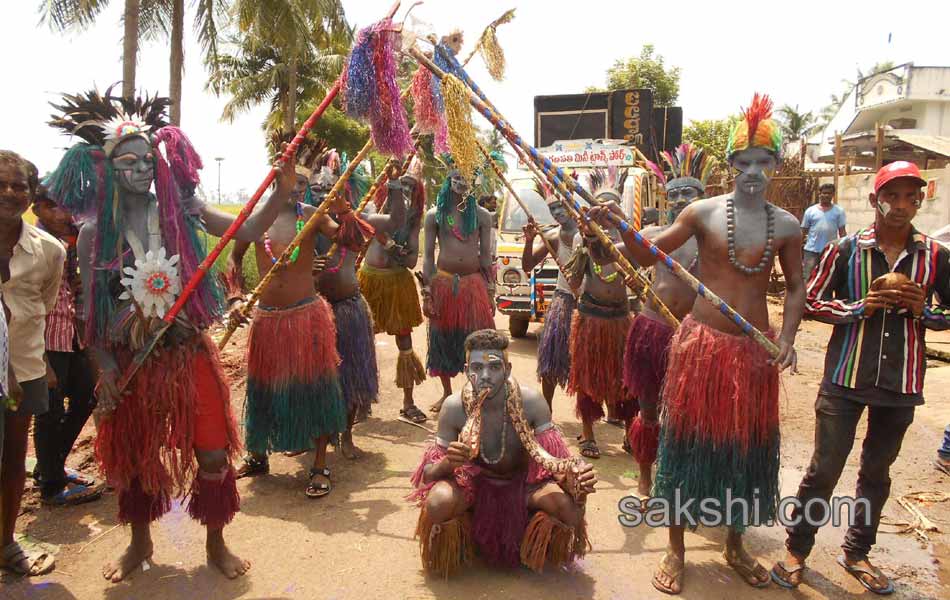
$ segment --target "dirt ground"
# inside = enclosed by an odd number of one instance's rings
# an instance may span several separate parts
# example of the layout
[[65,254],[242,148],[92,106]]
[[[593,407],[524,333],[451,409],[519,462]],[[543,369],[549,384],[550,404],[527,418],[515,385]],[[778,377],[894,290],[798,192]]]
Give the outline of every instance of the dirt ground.
[[[273,456],[271,476],[239,482],[243,510],[226,532],[233,549],[253,562],[249,575],[229,582],[205,564],[202,530],[177,506],[154,527],[155,555],[148,568],[117,585],[107,584],[99,573],[101,565],[127,545],[128,530],[115,524],[116,495],[80,507],[53,509],[40,506],[31,490],[19,526],[28,537],[57,547],[57,568],[51,575],[30,580],[4,575],[0,587],[3,599],[106,599],[199,598],[214,599],[369,598],[584,598],[613,599],[663,597],[650,586],[651,575],[665,548],[665,532],[646,527],[624,528],[618,523],[618,501],[636,486],[636,465],[621,449],[622,430],[602,423],[596,430],[604,456],[595,463],[601,483],[589,500],[587,517],[594,550],[571,570],[537,575],[526,570],[499,573],[479,565],[449,582],[428,578],[421,572],[416,541],[412,537],[418,511],[402,499],[410,492],[408,477],[418,461],[428,433],[396,420],[402,394],[393,384],[396,350],[391,337],[376,337],[382,385],[380,401],[370,419],[357,427],[356,442],[367,454],[359,461],[350,461],[331,451],[334,491],[317,502],[303,497],[309,457]],[[950,422],[950,366],[932,363],[927,375],[927,405],[918,411],[892,475],[892,495],[884,513],[893,523],[911,519],[895,499],[911,492],[950,492],[950,479],[931,468],[944,426]],[[812,451],[813,407],[830,326],[806,321],[798,338],[801,375],[783,377],[782,418],[782,495],[794,494]],[[893,576],[899,598],[950,598],[950,535],[930,531],[928,542],[911,534],[881,533],[871,559]],[[762,598],[789,593],[774,586],[758,591],[747,586],[724,564],[721,553],[724,531],[701,528],[688,536],[684,598]],[[805,579],[795,598],[872,596],[835,563],[845,531],[828,526],[821,530]],[[783,554],[784,530],[777,527],[753,529],[747,536],[749,548],[768,567]],[[521,382],[534,382],[537,325],[532,325],[527,338],[513,341],[511,352],[515,375]],[[241,411],[244,391],[243,350],[247,334],[240,333],[224,355],[236,410]],[[570,398],[559,390],[555,398],[555,419],[570,440],[580,432]],[[912,502],[944,532],[950,531],[950,502]],[[863,426],[836,494],[853,495]],[[428,381],[417,390],[417,403],[425,409],[439,397],[439,381]],[[70,461],[71,466],[90,466],[91,426]],[[416,333],[416,348],[424,351],[424,330]],[[932,343],[950,343],[950,336],[931,336]],[[498,326],[507,328],[507,318],[498,317]],[[775,306],[774,323],[781,319]]]

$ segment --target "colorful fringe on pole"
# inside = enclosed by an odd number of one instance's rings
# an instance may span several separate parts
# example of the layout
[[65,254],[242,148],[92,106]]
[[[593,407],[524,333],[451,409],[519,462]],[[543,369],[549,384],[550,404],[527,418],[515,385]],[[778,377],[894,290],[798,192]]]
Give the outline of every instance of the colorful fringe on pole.
[[[214,345],[205,334],[187,340],[176,346],[164,347],[155,351],[138,371],[117,409],[100,420],[96,446],[96,457],[107,480],[120,493],[120,518],[128,522],[157,518],[166,510],[170,496],[184,494],[189,488],[197,470],[194,450],[227,450],[232,457],[238,454],[241,448],[234,418],[230,408],[229,390]],[[123,370],[131,362],[132,353],[126,349],[115,356]]]
[[[719,501],[723,522],[742,531],[753,518],[761,524],[775,517],[779,495],[780,444],[778,399],[779,385],[777,368],[768,364],[770,355],[752,339],[720,332],[687,316],[672,340],[668,369],[664,386],[657,474],[652,494],[672,503],[677,495],[681,506],[692,498],[690,514],[699,519],[699,501],[710,498]],[[745,500],[749,513],[733,508],[730,515],[728,498]]]
[[364,262],[357,275],[361,292],[372,310],[375,333],[384,332],[390,335],[399,335],[407,333],[422,324],[423,320],[416,283],[411,271],[403,267],[384,269],[373,267]]
[[539,379],[549,379],[562,387],[566,387],[570,374],[570,336],[573,313],[576,308],[576,300],[572,294],[560,290],[556,290],[553,298],[544,315],[544,324],[538,343],[538,357],[537,372]]
[[571,370],[567,388],[568,393],[577,395],[577,416],[597,419],[603,416],[601,404],[617,408],[624,408],[631,403],[617,380],[623,369],[624,345],[631,321],[629,310],[626,301],[620,305],[609,306],[598,303],[586,293],[578,303],[578,307],[573,316],[570,339]]
[[400,46],[400,34],[396,32],[390,18],[360,30],[343,74],[343,91],[345,110],[350,116],[366,121],[370,124],[373,142],[380,153],[396,156],[404,156],[413,150],[413,146],[409,132],[408,117],[400,99],[400,93],[396,80],[396,63],[395,52]]
[[439,271],[430,282],[434,312],[439,316],[429,319],[428,338],[427,370],[431,376],[454,376],[461,372],[465,363],[464,341],[467,336],[477,330],[495,328],[487,286],[484,278],[480,272],[462,276]]
[[250,452],[261,455],[271,451],[297,451],[311,449],[315,438],[343,432],[347,426],[347,413],[338,378],[339,357],[336,345],[336,330],[331,309],[323,297],[314,297],[304,304],[286,308],[269,310],[262,307],[256,310],[249,334],[247,368],[248,375],[245,414],[246,446]]
[[467,181],[473,181],[479,164],[479,153],[475,137],[475,130],[472,120],[467,86],[453,75],[447,75],[441,82],[450,147],[455,166]]
[[500,82],[504,79],[505,67],[505,55],[497,40],[496,29],[493,27],[488,27],[484,32],[480,41],[479,50],[485,63],[490,76],[495,80]]
[[[463,493],[470,510],[444,523],[432,523],[429,517],[428,494],[437,482],[423,483],[425,466],[438,463],[446,456],[445,450],[433,441],[427,446],[420,463],[410,480],[415,490],[408,498],[422,508],[415,535],[419,538],[423,565],[428,571],[447,577],[472,560],[473,547],[489,564],[514,569],[523,564],[540,573],[545,565],[561,567],[586,554],[589,546],[584,519],[580,518],[576,527],[572,527],[541,511],[531,516],[527,508],[527,497],[530,492],[553,480],[553,476],[536,462],[530,460],[527,472],[508,481],[484,476],[480,467],[470,463],[456,469],[453,480]],[[553,456],[560,458],[570,457],[570,453],[560,432],[552,427],[535,436],[540,446]]]
[[371,404],[377,402],[379,382],[372,317],[368,306],[358,291],[355,296],[332,303],[337,332],[337,348],[341,361],[339,370],[341,387],[349,414],[355,414],[361,417],[368,415],[371,410]]
[[415,125],[420,134],[434,134],[434,153],[439,154],[448,152],[447,134],[444,110],[444,102],[439,84],[435,77],[426,67],[420,66],[413,78],[411,86],[411,94],[413,98]]

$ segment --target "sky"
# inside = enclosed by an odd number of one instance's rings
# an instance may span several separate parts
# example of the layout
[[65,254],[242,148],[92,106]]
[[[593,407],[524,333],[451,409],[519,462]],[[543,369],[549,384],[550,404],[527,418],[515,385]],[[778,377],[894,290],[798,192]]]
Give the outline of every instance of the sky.
[[[755,91],[770,93],[778,107],[786,103],[818,112],[832,93],[840,93],[843,78],[853,79],[856,70],[883,60],[950,67],[950,45],[947,41],[950,5],[946,0],[921,0],[910,5],[880,2],[779,1],[739,2],[680,1],[675,3],[620,0],[593,2],[562,0],[429,0],[413,9],[412,16],[431,25],[440,35],[458,27],[466,33],[465,57],[485,26],[509,8],[517,8],[515,20],[497,30],[507,61],[506,79],[499,83],[491,79],[478,57],[470,64],[469,73],[512,125],[527,139],[533,139],[533,96],[581,92],[589,85],[605,85],[606,72],[616,59],[639,54],[642,44],[652,43],[668,65],[682,68],[679,104],[684,109],[684,121],[726,117],[746,105]],[[58,94],[105,87],[121,78],[121,0],[115,0],[92,28],[82,32],[60,34],[41,23],[37,7],[47,0],[8,0],[3,3],[0,42],[6,56],[4,90],[0,97],[1,147],[17,151],[37,164],[41,172],[52,170],[71,140],[46,125]],[[218,98],[204,88],[207,78],[192,32],[187,30],[182,126],[204,159],[203,186],[209,196],[216,197],[219,163],[223,198],[254,190],[268,171],[262,124],[267,109],[263,105],[226,124],[219,119],[227,97]],[[168,94],[168,43],[159,41],[141,46],[137,79],[140,90]],[[391,0],[343,0],[350,23],[363,26],[379,19],[391,5]],[[409,7],[406,1],[397,18]]]

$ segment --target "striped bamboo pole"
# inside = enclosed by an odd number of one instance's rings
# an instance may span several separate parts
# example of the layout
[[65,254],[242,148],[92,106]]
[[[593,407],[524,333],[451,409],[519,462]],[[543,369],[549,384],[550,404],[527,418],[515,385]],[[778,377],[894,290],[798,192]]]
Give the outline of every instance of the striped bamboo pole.
[[[779,354],[778,347],[767,337],[712,291],[707,288],[681,265],[634,229],[625,220],[612,216],[613,220],[622,232],[630,232],[636,242],[649,251],[675,275],[687,284],[701,297],[708,301],[736,324],[739,329],[758,343],[774,358]],[[538,153],[537,149],[524,142],[517,132],[470,89],[469,94],[470,103],[482,114],[528,157],[545,172],[552,184],[564,190],[566,194],[575,194],[593,206],[594,200],[588,192],[549,160]],[[409,50],[412,56],[440,78],[447,76],[442,70],[415,48]],[[576,211],[582,213],[584,209],[578,200],[574,199],[573,204]],[[596,225],[588,221],[588,225],[597,233]]]

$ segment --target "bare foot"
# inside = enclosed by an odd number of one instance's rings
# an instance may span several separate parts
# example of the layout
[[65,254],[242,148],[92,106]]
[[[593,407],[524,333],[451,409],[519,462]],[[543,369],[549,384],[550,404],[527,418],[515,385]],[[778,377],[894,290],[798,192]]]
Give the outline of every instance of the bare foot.
[[231,552],[227,546],[220,531],[216,534],[209,532],[206,548],[207,556],[209,563],[216,567],[229,579],[234,579],[245,574],[249,570],[251,565],[249,561],[242,559]]
[[359,459],[363,456],[363,452],[353,444],[352,431],[346,431],[341,436],[341,443],[340,448],[344,457],[351,460]]
[[142,541],[136,541],[133,535],[133,540],[117,560],[108,564],[103,567],[102,573],[105,579],[115,583],[122,581],[138,568],[142,565],[142,563],[151,557],[153,553],[153,545],[150,538]]
[[638,484],[638,493],[641,498],[649,498],[651,493],[652,485],[652,466],[640,465]]
[[430,407],[429,411],[434,414],[439,414],[442,406],[445,400],[450,394],[446,394],[441,397],[439,401],[438,401]]

